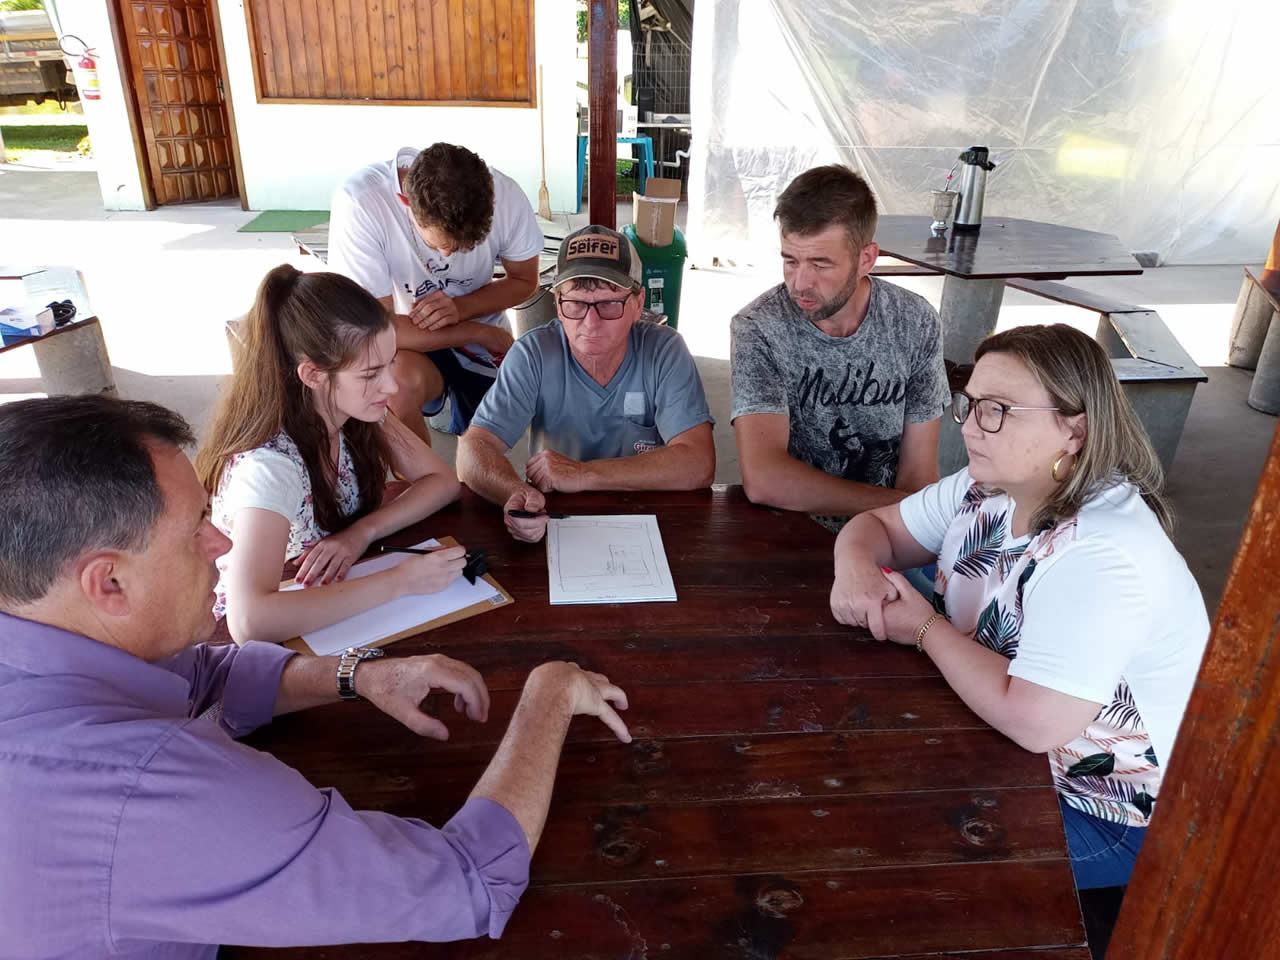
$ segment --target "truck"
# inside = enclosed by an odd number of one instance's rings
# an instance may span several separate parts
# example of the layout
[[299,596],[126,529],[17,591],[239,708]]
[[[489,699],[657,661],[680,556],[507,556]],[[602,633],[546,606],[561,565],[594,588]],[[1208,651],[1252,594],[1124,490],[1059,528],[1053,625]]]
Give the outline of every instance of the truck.
[[80,99],[69,65],[60,47],[57,33],[45,9],[10,11],[0,10],[0,106],[21,106],[30,101],[41,103],[52,98],[62,107]]

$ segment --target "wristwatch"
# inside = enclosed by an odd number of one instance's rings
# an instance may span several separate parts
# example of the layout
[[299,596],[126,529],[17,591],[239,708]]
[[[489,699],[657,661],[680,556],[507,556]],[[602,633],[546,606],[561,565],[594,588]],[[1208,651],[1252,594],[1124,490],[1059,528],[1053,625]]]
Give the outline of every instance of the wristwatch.
[[384,652],[381,648],[367,647],[358,647],[352,646],[344,650],[339,661],[336,678],[338,695],[343,700],[355,700],[360,699],[355,686],[355,674],[357,665],[362,661],[378,658],[384,656]]

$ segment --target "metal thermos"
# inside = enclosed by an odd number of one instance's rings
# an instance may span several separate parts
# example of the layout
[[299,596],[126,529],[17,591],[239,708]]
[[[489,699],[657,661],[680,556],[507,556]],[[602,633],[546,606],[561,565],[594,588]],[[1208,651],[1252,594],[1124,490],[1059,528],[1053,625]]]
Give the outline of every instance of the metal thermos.
[[988,160],[989,152],[986,146],[972,146],[958,157],[963,166],[959,191],[960,198],[958,210],[954,217],[953,226],[956,231],[978,230],[981,224],[987,173],[996,165]]

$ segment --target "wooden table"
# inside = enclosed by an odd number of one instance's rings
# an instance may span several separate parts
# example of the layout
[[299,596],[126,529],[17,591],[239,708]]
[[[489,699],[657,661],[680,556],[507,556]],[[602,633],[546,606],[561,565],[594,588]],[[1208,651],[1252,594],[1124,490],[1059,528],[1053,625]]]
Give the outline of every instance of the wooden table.
[[250,741],[301,770],[317,786],[335,785],[352,805],[443,823],[460,805],[493,753],[531,666],[560,657],[603,672],[629,692],[632,745],[621,745],[598,720],[575,719],[561,761],[550,817],[532,865],[532,882],[502,938],[443,945],[404,944],[283,951],[224,949],[222,957],[521,958],[880,958],[963,952],[971,960],[1089,960],[1047,759],[1025,752],[976,718],[915,649],[873,643],[834,622],[828,609],[832,537],[804,516],[757,508],[733,487],[693,493],[553,496],[553,508],[582,513],[656,513],[680,599],[673,604],[549,607],[545,547],[510,541],[495,509],[472,496],[393,540],[398,544],[445,533],[490,552],[494,573],[517,603],[394,645],[398,655],[441,651],[477,666],[493,691],[490,721],[483,726],[456,719],[449,705],[436,704],[453,731],[447,745],[421,740],[366,703],[341,704],[279,719]]

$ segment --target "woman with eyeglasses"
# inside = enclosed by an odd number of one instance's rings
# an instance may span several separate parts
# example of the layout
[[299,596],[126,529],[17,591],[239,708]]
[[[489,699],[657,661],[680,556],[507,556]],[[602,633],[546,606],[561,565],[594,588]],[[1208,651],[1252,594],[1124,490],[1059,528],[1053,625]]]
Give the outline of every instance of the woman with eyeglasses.
[[[961,425],[969,466],[894,505],[856,516],[837,538],[831,606],[837,621],[869,629],[876,638],[911,646],[930,658],[969,707],[988,723],[1029,751],[1048,754],[1063,813],[1078,888],[1124,886],[1146,830],[1208,635],[1209,624],[1199,588],[1168,536],[1172,525],[1160,464],[1101,347],[1085,333],[1060,325],[1019,327],[990,337],[979,346],[969,385],[952,396],[952,416]],[[932,606],[897,571],[937,559],[937,575]]]

